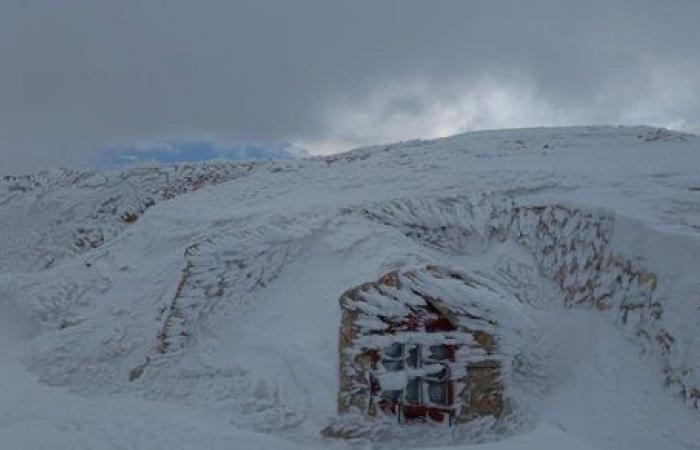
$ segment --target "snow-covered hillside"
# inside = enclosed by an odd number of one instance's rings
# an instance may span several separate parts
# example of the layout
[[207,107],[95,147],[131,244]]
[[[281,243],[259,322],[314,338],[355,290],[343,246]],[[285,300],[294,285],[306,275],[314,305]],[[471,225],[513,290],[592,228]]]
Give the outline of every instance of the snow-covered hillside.
[[254,169],[254,163],[204,163],[195,165],[148,167],[112,173],[59,170],[19,176],[5,176],[0,179],[0,206],[3,212],[0,227],[4,244],[0,252],[0,272],[31,271],[50,268],[60,260],[98,247],[115,237],[129,224],[135,221],[149,208],[158,203],[205,186],[232,180],[242,176]]
[[[494,449],[700,449],[700,170],[700,138],[646,127],[574,127],[477,132],[431,141],[416,141],[365,148],[329,157],[258,163],[219,163],[134,169],[107,174],[64,171],[5,178],[0,181],[0,447],[4,449],[144,448],[223,449],[439,447]],[[382,296],[418,302],[374,282],[390,272],[411,282],[412,295],[433,296],[472,318],[482,314],[498,344],[483,346],[499,365],[504,400],[503,415],[449,427],[426,424],[398,424],[388,420],[338,413],[341,296],[359,286],[374,286],[378,292],[367,304]],[[362,326],[373,327],[370,316]]]

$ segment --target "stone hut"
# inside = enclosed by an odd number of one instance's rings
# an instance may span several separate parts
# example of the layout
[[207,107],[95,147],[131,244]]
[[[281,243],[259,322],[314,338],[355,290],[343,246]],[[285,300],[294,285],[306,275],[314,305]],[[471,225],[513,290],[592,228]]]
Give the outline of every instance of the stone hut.
[[388,273],[373,282],[366,283],[345,292],[341,297],[342,316],[340,331],[340,382],[338,403],[339,413],[358,412],[369,417],[389,416],[401,423],[426,422],[449,425],[466,422],[482,416],[500,417],[504,412],[504,400],[501,364],[496,322],[484,299],[493,294],[484,282],[466,274],[435,266],[428,266],[423,269]]

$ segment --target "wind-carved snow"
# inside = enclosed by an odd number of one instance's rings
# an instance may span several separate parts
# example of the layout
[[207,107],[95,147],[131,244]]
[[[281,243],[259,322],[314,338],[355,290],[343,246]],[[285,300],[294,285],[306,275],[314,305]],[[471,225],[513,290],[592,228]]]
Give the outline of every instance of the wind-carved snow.
[[158,203],[198,189],[244,176],[254,168],[253,163],[212,163],[140,168],[108,173],[61,170],[25,175],[0,177],[0,208],[4,220],[0,220],[0,232],[4,237],[0,257],[0,272],[19,272],[51,268],[62,259],[80,254],[99,247],[117,236],[130,224],[134,222],[149,208]]
[[182,349],[191,335],[198,319],[215,314],[219,302],[227,301],[227,308],[243,308],[256,291],[264,288],[278,277],[286,264],[300,253],[302,246],[302,239],[312,231],[304,228],[308,225],[295,218],[286,218],[277,223],[273,222],[250,228],[239,229],[205,238],[189,246],[185,252],[185,264],[172,302],[164,311],[163,327],[158,336],[157,351],[161,353]]
[[[434,265],[484,278],[506,294],[509,307],[497,308],[504,369],[510,411],[501,421],[446,429],[368,421],[355,423],[361,440],[396,446],[433,446],[507,438],[501,448],[521,448],[514,432],[541,438],[548,428],[597,448],[698,448],[698,392],[700,268],[700,191],[698,138],[645,128],[582,127],[570,129],[500,131],[361,149],[334,157],[261,165],[149,169],[131,174],[83,175],[42,175],[4,181],[0,204],[0,339],[11,343],[6,368],[28,367],[43,385],[62,386],[61,403],[71,398],[92,412],[70,416],[77,422],[99,416],[101,430],[111,427],[92,405],[109,404],[116,423],[136,431],[127,408],[105,401],[118,398],[140,411],[177,409],[178,417],[156,418],[160,432],[201,437],[202,447],[226,448],[203,423],[210,417],[246,442],[258,435],[262,447],[348,448],[343,441],[321,439],[319,432],[336,420],[339,299],[344,291],[392,271],[407,273]],[[63,411],[22,404],[23,423],[35,429],[38,423],[60,423]],[[17,402],[0,409],[0,436],[30,436],[7,424],[16,423]],[[81,248],[75,239],[78,226],[90,231]],[[14,386],[0,378],[3,399]],[[165,185],[178,193],[160,196]],[[131,221],[124,213],[133,211],[139,220]],[[161,174],[180,173],[165,182]]]
[[[526,249],[537,263],[536,276],[546,277],[559,288],[560,297],[549,296],[548,302],[555,300],[570,308],[593,309],[610,316],[642,350],[656,358],[664,385],[694,408],[698,408],[697,369],[694,361],[683,360],[688,348],[677,348],[676,339],[664,326],[662,301],[656,293],[658,283],[657,276],[638,263],[612,251],[610,242],[615,224],[614,215],[604,211],[590,211],[560,205],[546,206],[522,206],[507,198],[484,196],[471,199],[466,197],[398,199],[370,206],[342,210],[333,219],[324,214],[314,218],[292,217],[216,235],[192,244],[185,253],[186,262],[173,302],[166,311],[162,329],[157,338],[157,354],[181,351],[208,328],[215,329],[215,318],[221,315],[227,317],[245,315],[245,306],[256,300],[256,293],[275,281],[286,265],[297,258],[315,234],[339,217],[350,215],[395,229],[408,238],[437,251],[451,256],[485,252],[489,246],[512,242]],[[489,274],[522,301],[521,307],[544,308],[543,299],[531,293],[543,280],[532,279],[532,271],[504,255]],[[537,366],[543,364],[534,350],[531,355],[522,351],[512,355],[512,377],[518,377],[526,383],[536,382],[539,376]],[[532,332],[520,329],[515,333]]]

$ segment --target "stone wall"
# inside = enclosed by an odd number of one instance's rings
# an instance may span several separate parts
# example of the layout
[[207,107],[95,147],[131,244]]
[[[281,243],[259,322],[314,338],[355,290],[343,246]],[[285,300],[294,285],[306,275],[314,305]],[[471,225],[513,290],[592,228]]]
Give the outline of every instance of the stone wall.
[[639,262],[614,251],[610,243],[615,223],[615,217],[609,212],[584,209],[555,204],[528,206],[520,205],[511,200],[486,195],[476,198],[459,197],[420,199],[399,199],[360,210],[364,218],[399,230],[408,237],[426,246],[451,254],[463,254],[468,242],[479,241],[485,246],[507,241],[516,242],[532,254],[542,275],[551,280],[562,290],[564,304],[571,308],[594,309],[611,315],[627,336],[638,344],[643,352],[657,357],[664,384],[694,408],[700,410],[700,385],[696,371],[678,355],[677,340],[672,330],[666,328],[662,319],[664,312],[664,300],[658,289],[658,276]]
[[[455,353],[449,364],[453,401],[449,407],[452,421],[459,423],[486,416],[500,417],[504,410],[504,387],[501,370],[503,356],[499,351],[497,331],[498,324],[486,307],[480,310],[479,288],[484,288],[481,281],[471,278],[466,274],[436,266],[428,266],[423,269],[385,274],[376,281],[363,284],[345,292],[340,299],[342,310],[339,344],[340,360],[340,382],[338,408],[340,413],[354,412],[372,416],[382,413],[382,408],[377,403],[378,393],[373,381],[372,369],[379,349],[391,342],[402,341],[432,345],[448,344]],[[427,415],[439,415],[444,409],[433,411],[428,406]],[[443,285],[443,289],[434,289],[437,284]],[[464,302],[464,298],[471,298],[472,302]]]

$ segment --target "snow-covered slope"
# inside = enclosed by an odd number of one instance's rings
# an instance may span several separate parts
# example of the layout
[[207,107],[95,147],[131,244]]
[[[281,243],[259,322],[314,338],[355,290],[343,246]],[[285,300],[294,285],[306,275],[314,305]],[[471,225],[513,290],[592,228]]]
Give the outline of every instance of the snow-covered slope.
[[[4,179],[0,185],[0,345],[0,448],[345,448],[359,445],[469,448],[480,441],[485,449],[566,448],[619,449],[700,448],[700,215],[700,138],[642,127],[577,127],[479,132],[431,141],[417,141],[360,149],[332,157],[265,163],[160,167],[105,174],[62,172]],[[456,427],[406,426],[366,421],[351,442],[321,436],[326,427],[344,426],[337,414],[339,299],[344,292],[391,271],[417,271],[436,265],[476,276],[501,294],[476,298],[497,317],[508,412],[499,422]]]
[[130,223],[134,222],[151,206],[179,195],[246,175],[255,168],[254,163],[213,163],[156,167],[147,167],[112,173],[59,170],[19,176],[8,175],[0,178],[0,206],[2,213],[0,220],[0,232],[3,238],[0,254],[0,272],[30,271],[50,268],[65,258],[96,248],[115,237]]

